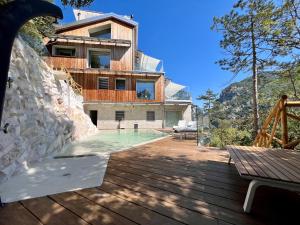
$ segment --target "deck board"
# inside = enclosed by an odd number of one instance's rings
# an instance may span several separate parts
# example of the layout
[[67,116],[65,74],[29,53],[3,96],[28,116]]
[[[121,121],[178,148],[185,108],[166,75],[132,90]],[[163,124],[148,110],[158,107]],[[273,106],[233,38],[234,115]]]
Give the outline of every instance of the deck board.
[[[170,224],[179,225],[183,224],[256,225],[286,225],[286,218],[292,219],[297,217],[296,209],[300,207],[300,200],[297,194],[279,190],[259,190],[253,206],[253,211],[250,215],[243,212],[242,208],[243,202],[247,189],[248,181],[241,178],[234,165],[227,165],[228,155],[227,151],[214,149],[199,150],[193,141],[174,140],[170,138],[153,143],[137,147],[131,150],[115,153],[110,158],[103,184],[99,187],[58,194],[9,204],[0,210],[0,225],[29,225],[34,224],[41,225],[45,224],[66,225],[90,224],[95,225],[133,225],[137,224],[144,225]],[[248,155],[247,160],[251,162],[247,166],[257,166],[255,173],[260,174],[263,169],[262,162],[254,163],[252,155]],[[292,161],[285,164],[287,173],[296,162]],[[280,202],[275,201],[273,197],[280,198]],[[274,165],[270,163],[269,167],[274,169]],[[283,162],[285,155],[281,155]],[[296,175],[293,171],[290,175]]]

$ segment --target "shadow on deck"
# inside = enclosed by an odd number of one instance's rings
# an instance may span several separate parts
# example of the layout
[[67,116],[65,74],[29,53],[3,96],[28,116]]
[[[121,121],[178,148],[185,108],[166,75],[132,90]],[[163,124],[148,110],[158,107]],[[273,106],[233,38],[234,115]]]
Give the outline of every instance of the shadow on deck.
[[213,149],[199,150],[193,141],[182,141],[169,138],[153,143],[135,148],[131,150],[113,154],[110,159],[103,184],[99,187],[54,195],[9,204],[4,208],[0,210],[0,224],[14,225],[39,224],[53,224],[57,225],[64,224],[140,224],[144,225],[153,224],[157,225],[166,224],[220,224],[224,225],[233,224],[240,225],[247,224],[251,225],[260,224],[284,225],[293,224],[298,220],[298,210],[300,206],[300,198],[298,194],[286,191],[267,188],[260,188],[257,193],[251,214],[246,214],[241,210],[247,188],[248,182],[240,178],[234,166],[227,164],[228,156],[226,151]]

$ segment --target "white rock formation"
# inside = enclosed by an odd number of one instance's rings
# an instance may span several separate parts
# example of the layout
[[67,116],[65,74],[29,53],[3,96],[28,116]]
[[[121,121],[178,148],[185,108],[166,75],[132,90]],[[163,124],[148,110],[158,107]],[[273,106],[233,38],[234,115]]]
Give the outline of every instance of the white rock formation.
[[11,88],[7,88],[2,123],[2,127],[9,122],[8,133],[0,132],[0,182],[2,182],[10,177],[10,176],[26,167],[29,163],[38,161],[54,153],[61,151],[64,146],[74,140],[95,132],[96,128],[91,122],[90,118],[84,113],[82,105],[82,98],[74,93],[72,89],[63,81],[58,81],[54,79],[53,71],[47,65],[25,42],[20,39],[16,39],[12,53],[9,75],[13,80]]

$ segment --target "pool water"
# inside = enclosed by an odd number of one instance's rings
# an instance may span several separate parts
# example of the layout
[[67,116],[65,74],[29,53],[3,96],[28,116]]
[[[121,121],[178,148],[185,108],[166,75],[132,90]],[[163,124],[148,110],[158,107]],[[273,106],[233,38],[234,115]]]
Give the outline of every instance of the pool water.
[[113,130],[109,131],[100,131],[95,134],[75,142],[69,145],[60,153],[56,156],[65,156],[88,155],[108,153],[119,151],[125,149],[147,142],[160,138],[165,137],[167,134],[154,130]]

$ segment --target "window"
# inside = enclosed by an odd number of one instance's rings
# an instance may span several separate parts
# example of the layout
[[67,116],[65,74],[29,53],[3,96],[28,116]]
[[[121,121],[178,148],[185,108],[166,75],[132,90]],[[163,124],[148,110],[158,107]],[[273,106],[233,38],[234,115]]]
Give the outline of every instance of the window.
[[72,47],[54,47],[54,55],[57,56],[62,56],[75,57],[76,53],[76,49]]
[[108,90],[109,88],[109,78],[105,77],[99,77],[98,80],[98,89],[103,89]]
[[123,111],[116,111],[115,114],[115,119],[116,121],[120,121],[125,119],[125,112]]
[[107,28],[109,29],[106,29],[92,33],[90,33],[90,37],[93,37],[101,39],[111,39],[111,28]]
[[110,69],[110,61],[111,55],[110,57],[110,52],[106,51],[89,51],[89,67],[92,68]]
[[155,111],[147,111],[147,118],[146,116],[147,121],[155,121]]
[[155,82],[153,81],[137,81],[136,86],[137,98],[142,99],[150,100],[154,100],[155,98]]
[[124,79],[116,79],[115,86],[116,84],[116,90],[125,90],[126,88],[126,80]]

